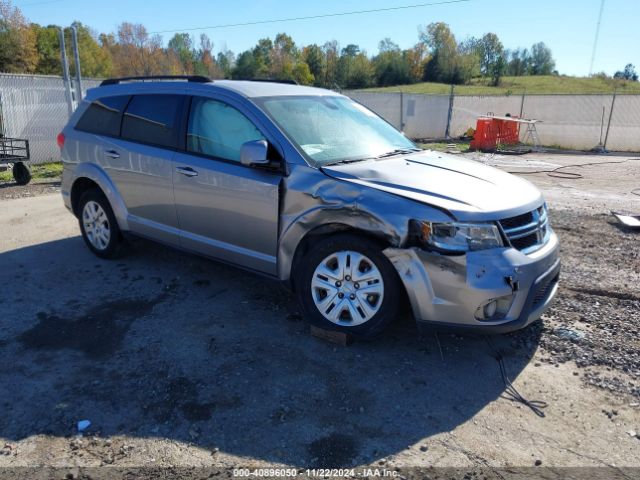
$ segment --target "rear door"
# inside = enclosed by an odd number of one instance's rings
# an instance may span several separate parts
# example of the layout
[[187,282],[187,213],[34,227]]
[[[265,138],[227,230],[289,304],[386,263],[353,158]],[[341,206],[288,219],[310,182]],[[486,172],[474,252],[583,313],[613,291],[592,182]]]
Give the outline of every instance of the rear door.
[[[181,231],[180,243],[184,248],[270,274],[276,274],[276,256],[278,233],[278,193],[282,172],[263,168],[245,166],[240,163],[240,147],[244,142],[266,138],[255,117],[241,105],[229,99],[194,97],[191,101],[186,136],[186,152],[177,154],[175,158],[174,181],[175,204]],[[270,148],[272,159],[282,161],[275,148]]]
[[178,146],[178,140],[185,99],[184,95],[168,94],[142,94],[132,96],[125,109],[122,119],[120,138],[105,138],[103,155],[105,159],[105,168],[116,184],[129,212],[128,221],[131,231],[170,244],[178,245],[179,241],[177,216],[173,199],[173,162]]

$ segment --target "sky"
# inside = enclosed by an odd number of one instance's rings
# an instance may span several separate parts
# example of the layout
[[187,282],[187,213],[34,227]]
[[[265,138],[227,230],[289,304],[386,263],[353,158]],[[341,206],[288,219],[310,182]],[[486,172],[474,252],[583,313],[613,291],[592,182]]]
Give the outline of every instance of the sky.
[[[217,51],[225,47],[237,53],[253,47],[260,38],[273,37],[281,31],[291,35],[297,45],[316,43],[320,45],[329,40],[337,40],[341,48],[353,42],[371,54],[377,53],[379,40],[389,37],[402,48],[409,48],[418,41],[419,29],[432,22],[443,21],[449,25],[458,40],[491,32],[496,33],[506,48],[526,47],[543,40],[552,50],[560,74],[583,76],[589,73],[597,21],[601,0],[470,0],[453,3],[371,13],[275,23],[187,31],[196,38],[205,32],[213,42]],[[68,25],[77,20],[99,32],[115,32],[122,21],[144,24],[150,32],[181,31],[202,27],[402,6],[436,2],[440,0],[327,0],[316,2],[281,0],[70,0],[13,0],[29,21],[45,25]],[[631,62],[640,70],[640,45],[637,27],[640,17],[640,0],[605,0],[593,72],[604,71],[611,75]],[[162,34],[165,44],[174,32],[166,32]]]

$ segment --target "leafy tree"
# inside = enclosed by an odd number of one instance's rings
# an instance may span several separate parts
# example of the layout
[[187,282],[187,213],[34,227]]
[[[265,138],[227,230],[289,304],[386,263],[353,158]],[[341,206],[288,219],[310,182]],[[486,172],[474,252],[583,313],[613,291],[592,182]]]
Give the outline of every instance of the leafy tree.
[[162,38],[157,35],[150,35],[142,24],[135,24],[124,22],[118,26],[115,42],[110,49],[112,55],[115,75],[131,75],[142,76],[172,73],[179,73],[175,71],[180,66],[168,59],[162,46]]
[[308,64],[302,61],[295,63],[293,68],[292,75],[293,79],[299,84],[304,85],[310,85],[314,83],[315,78],[312,72],[311,72]]
[[[111,76],[113,67],[111,55],[108,50],[102,48],[96,39],[96,34],[88,27],[79,22],[75,21],[72,25],[76,28],[81,71],[82,76],[87,77],[106,77]],[[65,28],[65,44],[70,65],[70,74],[75,76],[75,59],[73,54],[72,39],[72,32],[71,28]],[[59,45],[57,49],[59,57]]]
[[350,83],[351,68],[355,58],[360,54],[360,47],[355,44],[350,44],[343,48],[337,62],[336,83],[343,87]]
[[169,41],[167,46],[168,48],[168,53],[176,56],[181,66],[182,70],[181,74],[190,74],[194,72],[195,54],[191,37],[188,33],[176,33]]
[[238,56],[233,70],[232,77],[235,79],[247,79],[256,78],[258,73],[258,66],[253,52],[248,50],[243,52]]
[[412,79],[410,70],[410,66],[407,58],[400,49],[398,45],[392,42],[388,37],[379,42],[379,53],[373,60],[373,65],[375,70],[376,84],[382,86],[394,85],[411,83]]
[[323,86],[327,88],[335,88],[338,84],[338,62],[339,58],[338,47],[338,43],[334,40],[324,44],[322,48],[325,58],[325,72]]
[[429,24],[426,29],[420,32],[420,38],[430,51],[431,58],[425,67],[424,80],[437,81],[451,83],[455,83],[458,79],[458,47],[455,37],[446,23],[440,22]]
[[306,46],[302,49],[301,58],[307,64],[311,74],[314,76],[314,84],[317,86],[322,86],[326,69],[325,58],[321,48],[315,44]]
[[505,52],[505,58],[507,62],[507,74],[514,76],[523,76],[528,74],[530,69],[531,59],[528,49],[522,49],[518,48],[514,50]]
[[505,56],[501,54],[497,58],[490,66],[489,72],[492,86],[499,86],[501,81],[502,76],[504,75],[507,70],[507,62]]
[[59,28],[53,25],[45,27],[32,23],[31,28],[35,32],[36,40],[36,47],[38,55],[38,62],[36,67],[36,71],[41,74],[52,75],[61,75],[62,70],[61,65],[61,60],[59,40]]
[[264,38],[259,40],[257,44],[252,51],[256,70],[254,76],[249,78],[268,78],[270,73],[271,59],[271,55],[273,48],[273,42],[268,38]]
[[9,1],[5,0],[0,0],[0,71],[12,73],[31,73],[35,72],[38,64],[37,39],[36,32],[30,27],[21,12],[17,7],[13,7]]
[[477,50],[480,57],[480,71],[485,76],[490,76],[493,78],[494,73],[503,69],[505,63],[506,63],[503,57],[504,48],[497,35],[493,33],[487,33],[478,41]]
[[233,67],[235,63],[235,57],[233,53],[229,50],[225,48],[217,54],[217,62],[223,74],[224,78],[232,78],[232,73]]
[[423,43],[418,43],[412,48],[403,51],[403,57],[409,68],[409,75],[412,83],[420,81],[423,76],[426,64],[429,60],[426,47]]
[[621,79],[633,81],[638,81],[638,75],[636,72],[635,66],[630,63],[625,66],[624,71],[617,71],[614,75],[614,79]]
[[200,42],[199,47],[195,52],[194,71],[196,74],[203,75],[213,78],[224,78],[225,74],[224,72],[215,59],[213,52],[214,45],[206,34],[200,34]]
[[270,60],[269,77],[276,79],[293,79],[293,73],[295,65],[297,61],[298,51],[292,38],[289,35],[282,33],[277,34],[273,43],[273,48],[269,51]]
[[350,59],[349,70],[343,81],[342,86],[350,89],[361,88],[365,88],[373,85],[375,73],[372,64],[367,55],[366,52],[361,52]]
[[544,44],[544,42],[538,42],[532,46],[531,53],[531,60],[529,73],[533,75],[551,75],[555,67],[555,62],[552,55],[551,49]]
[[480,59],[478,55],[472,52],[466,53],[459,52],[456,61],[455,73],[453,78],[449,83],[460,84],[466,84],[473,78],[479,76],[480,66]]

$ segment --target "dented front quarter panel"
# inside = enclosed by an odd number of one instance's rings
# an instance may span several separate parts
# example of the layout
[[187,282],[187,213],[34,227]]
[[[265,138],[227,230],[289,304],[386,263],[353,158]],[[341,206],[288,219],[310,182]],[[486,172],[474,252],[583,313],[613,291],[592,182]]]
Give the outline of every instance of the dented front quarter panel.
[[290,278],[293,260],[298,246],[305,236],[316,229],[329,225],[353,228],[384,240],[387,244],[399,248],[406,244],[410,219],[419,219],[435,221],[450,221],[451,217],[442,211],[423,204],[368,187],[330,177],[324,174],[319,170],[305,165],[293,164],[290,169],[289,175],[283,178],[281,189],[281,197],[278,257],[278,270],[280,279],[287,282]]

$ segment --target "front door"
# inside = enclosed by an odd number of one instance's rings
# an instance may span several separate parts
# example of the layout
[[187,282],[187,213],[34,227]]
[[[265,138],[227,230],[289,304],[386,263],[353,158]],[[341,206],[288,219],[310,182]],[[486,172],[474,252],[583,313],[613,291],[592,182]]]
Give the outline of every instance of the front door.
[[173,178],[175,202],[180,231],[180,243],[184,248],[269,274],[277,274],[276,261],[279,207],[278,196],[281,173],[257,167],[248,167],[240,163],[240,147],[244,142],[266,138],[253,122],[238,109],[220,100],[208,98],[194,97],[191,104],[187,128],[186,153],[177,153],[174,162]]

